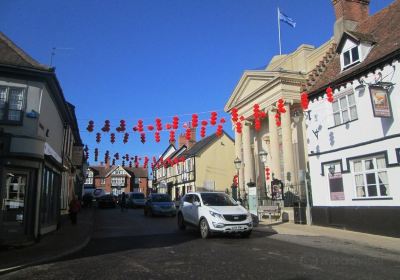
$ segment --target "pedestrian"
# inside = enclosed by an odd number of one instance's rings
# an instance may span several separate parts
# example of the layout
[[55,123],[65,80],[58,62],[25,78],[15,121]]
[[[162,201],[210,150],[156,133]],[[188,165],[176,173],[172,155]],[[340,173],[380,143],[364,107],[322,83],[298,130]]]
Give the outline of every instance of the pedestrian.
[[69,214],[71,221],[71,222],[73,225],[77,224],[77,215],[80,210],[81,206],[80,202],[75,194],[74,194],[71,201],[70,200],[69,207]]
[[121,212],[123,212],[125,207],[126,207],[126,196],[125,192],[123,192],[121,198],[120,202]]

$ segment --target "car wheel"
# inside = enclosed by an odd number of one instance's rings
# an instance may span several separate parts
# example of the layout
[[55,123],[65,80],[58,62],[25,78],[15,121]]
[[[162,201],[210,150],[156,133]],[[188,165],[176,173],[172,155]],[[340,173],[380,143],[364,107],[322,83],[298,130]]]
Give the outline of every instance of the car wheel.
[[202,220],[201,218],[200,225],[200,233],[202,238],[205,239],[206,239],[211,236],[211,234],[207,220],[204,217]]
[[243,238],[247,238],[251,235],[252,231],[250,231],[252,230],[240,233],[240,236]]
[[180,212],[178,215],[178,228],[181,230],[185,230],[186,227],[183,216]]

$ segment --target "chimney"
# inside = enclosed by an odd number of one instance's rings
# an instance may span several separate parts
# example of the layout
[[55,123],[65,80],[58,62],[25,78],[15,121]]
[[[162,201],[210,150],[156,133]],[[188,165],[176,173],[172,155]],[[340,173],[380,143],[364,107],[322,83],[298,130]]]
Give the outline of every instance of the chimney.
[[[191,131],[191,137],[189,141],[188,139],[187,141],[186,136],[184,133],[179,135],[178,144],[179,144],[178,148],[181,148],[184,144],[189,150],[196,142],[196,128],[191,127],[190,129]],[[189,125],[191,125],[190,123]]]
[[356,30],[357,24],[368,18],[369,14],[369,6],[370,0],[332,0],[333,5],[335,11],[336,21],[334,25],[334,38],[337,44],[343,34],[342,32]]

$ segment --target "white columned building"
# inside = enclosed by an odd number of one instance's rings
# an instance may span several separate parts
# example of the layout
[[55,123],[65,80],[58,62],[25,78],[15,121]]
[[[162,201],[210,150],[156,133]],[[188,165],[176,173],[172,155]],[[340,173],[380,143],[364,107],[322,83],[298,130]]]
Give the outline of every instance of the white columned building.
[[[298,141],[299,134],[303,140],[304,128],[302,115],[299,124],[294,124],[293,113],[300,108],[300,94],[308,75],[316,65],[318,65],[325,55],[333,51],[331,40],[318,48],[308,45],[302,45],[294,52],[288,55],[275,56],[265,70],[245,71],[233,92],[225,107],[226,112],[231,113],[233,108],[237,108],[239,117],[241,117],[242,133],[235,132],[235,157],[241,161],[241,167],[238,172],[241,197],[245,198],[249,191],[248,186],[254,184],[257,195],[257,204],[283,203],[283,191],[288,190],[297,194],[299,171],[306,169],[307,156],[304,145],[304,141]],[[275,121],[276,105],[279,99],[284,99],[286,112],[281,115],[281,123],[279,127]],[[256,103],[261,111],[268,115],[261,120],[261,127],[257,132],[255,125],[253,108]],[[273,179],[279,180],[284,187],[280,189],[281,194],[276,194],[270,184]],[[266,163],[262,162],[259,155],[263,150],[268,154]],[[271,175],[269,179],[265,176],[265,168],[269,168]],[[272,196],[278,198],[275,202],[271,200]],[[231,124],[235,131],[235,123]]]

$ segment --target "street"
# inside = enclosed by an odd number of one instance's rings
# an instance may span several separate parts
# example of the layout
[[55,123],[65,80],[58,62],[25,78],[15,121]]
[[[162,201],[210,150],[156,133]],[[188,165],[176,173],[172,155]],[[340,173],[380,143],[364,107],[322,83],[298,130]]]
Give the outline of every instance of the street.
[[216,236],[206,240],[201,239],[197,230],[190,228],[183,232],[177,231],[176,218],[166,217],[144,217],[142,209],[129,209],[123,212],[118,209],[96,209],[95,226],[92,240],[83,250],[64,259],[55,262],[28,268],[2,276],[1,279],[185,279],[345,279],[397,279],[400,274],[400,258],[388,251],[378,250],[347,242],[320,237],[293,236],[277,234],[263,226],[256,228],[249,240],[234,236]]

